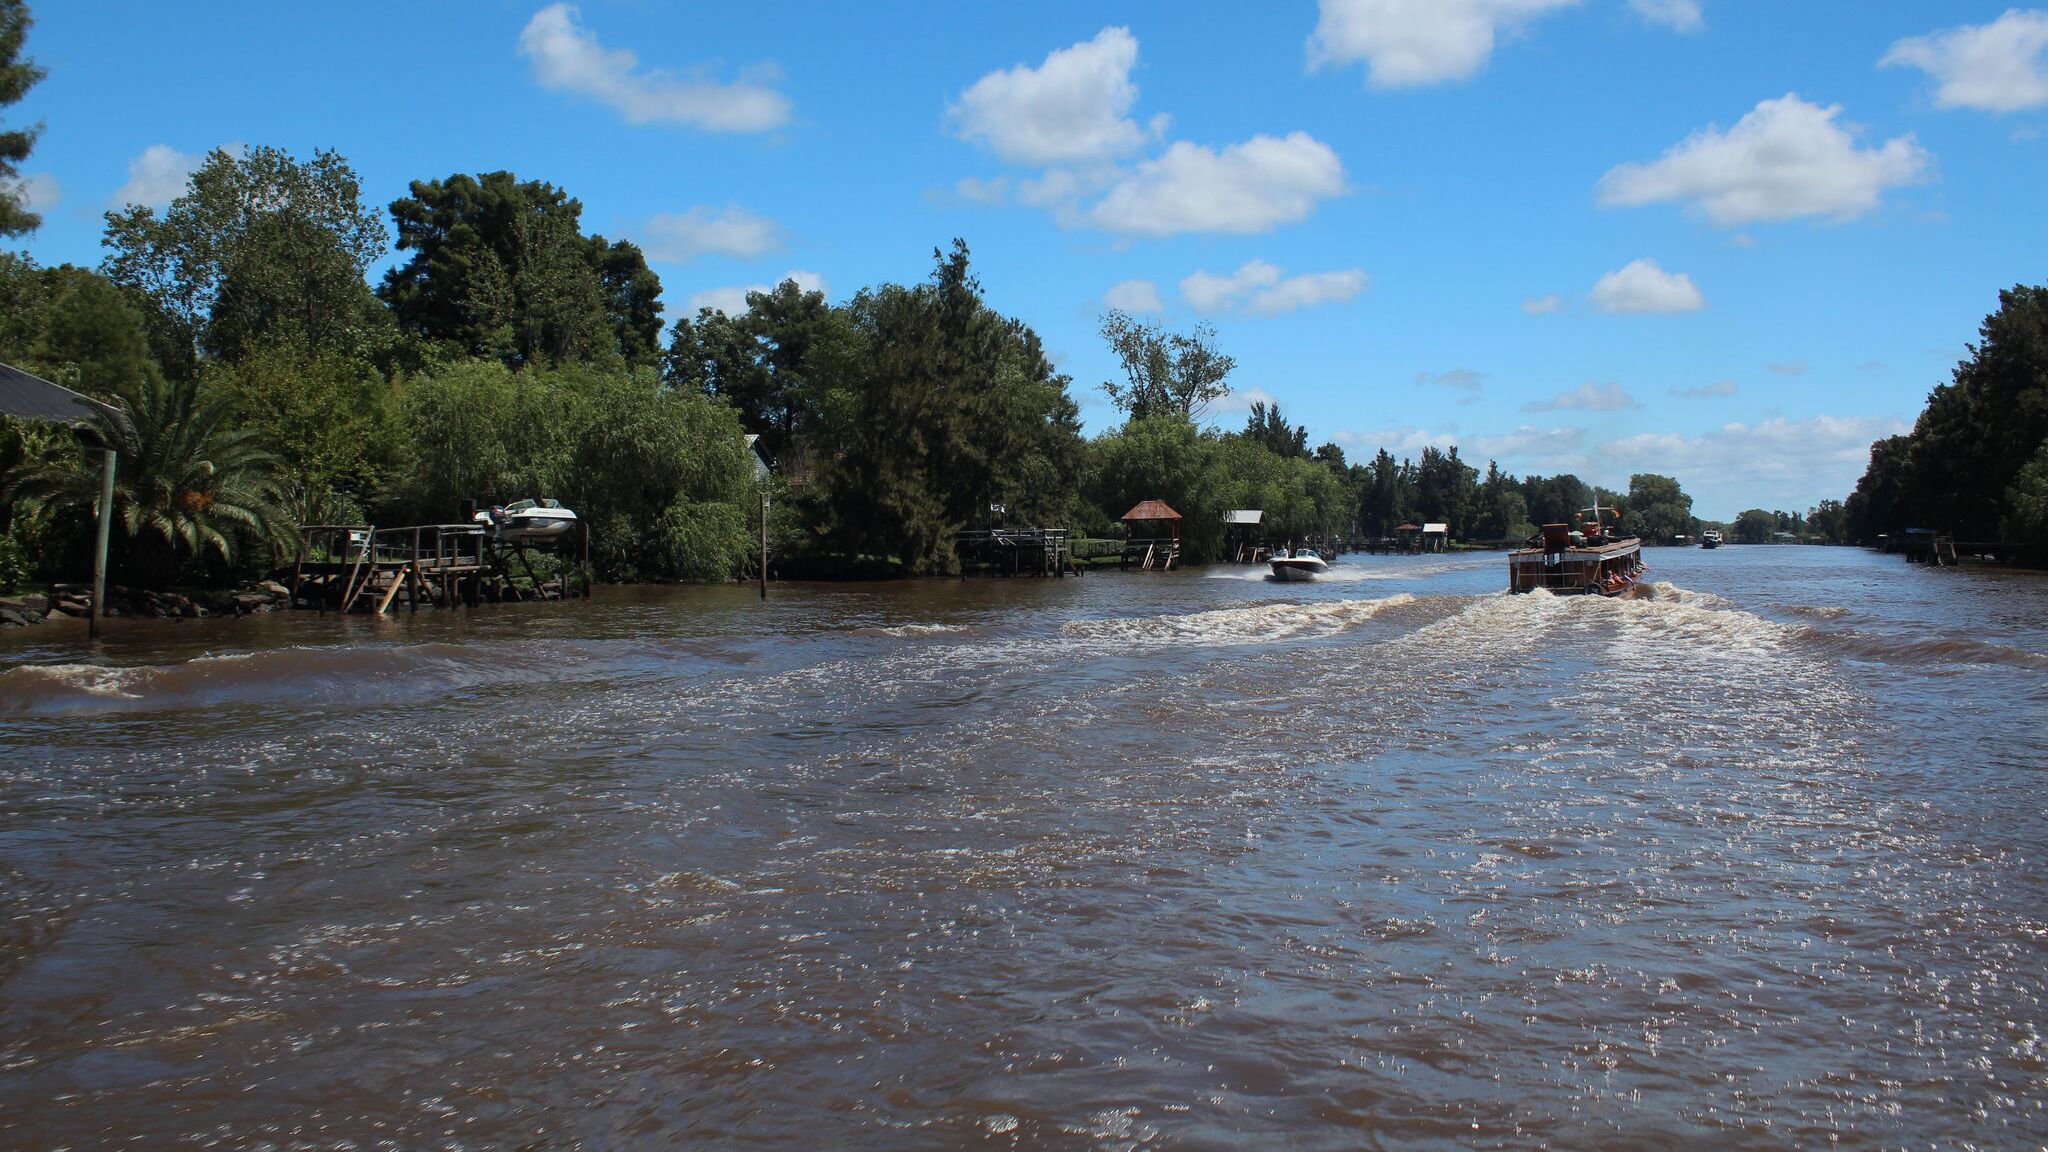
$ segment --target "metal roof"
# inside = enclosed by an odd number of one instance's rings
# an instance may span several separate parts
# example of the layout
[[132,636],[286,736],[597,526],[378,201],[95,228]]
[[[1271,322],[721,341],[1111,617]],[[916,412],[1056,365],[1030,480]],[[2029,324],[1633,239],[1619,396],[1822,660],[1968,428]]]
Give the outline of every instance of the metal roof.
[[87,420],[103,406],[78,393],[6,364],[0,364],[0,414],[26,418],[64,422],[77,422]]
[[1124,521],[1178,521],[1183,517],[1163,501],[1157,500],[1146,500],[1136,505],[1120,519]]
[[1263,510],[1230,510],[1225,512],[1223,522],[1227,525],[1252,525],[1261,524],[1263,520]]
[[1448,525],[1444,522],[1426,522],[1423,526],[1422,531],[1426,534],[1448,534]]

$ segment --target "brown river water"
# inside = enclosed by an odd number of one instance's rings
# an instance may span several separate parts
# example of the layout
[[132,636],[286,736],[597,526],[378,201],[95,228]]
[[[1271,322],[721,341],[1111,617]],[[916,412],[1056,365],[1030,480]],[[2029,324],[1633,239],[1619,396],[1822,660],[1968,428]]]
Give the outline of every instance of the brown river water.
[[117,627],[95,648],[72,623],[0,634],[0,1148],[68,1148],[2038,1148],[2048,1137],[2048,578],[1989,569],[1930,571],[1853,549],[1651,550],[1653,599],[1507,597],[1503,556],[1347,557],[1325,583],[1273,585],[1248,570],[777,588],[602,589],[592,602],[366,619],[301,614]]

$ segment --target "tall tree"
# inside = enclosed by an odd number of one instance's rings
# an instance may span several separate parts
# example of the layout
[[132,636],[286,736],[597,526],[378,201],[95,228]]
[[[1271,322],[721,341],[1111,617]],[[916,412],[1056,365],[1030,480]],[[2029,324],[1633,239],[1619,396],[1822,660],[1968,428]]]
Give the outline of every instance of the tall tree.
[[[41,224],[41,217],[27,208],[26,191],[20,180],[19,164],[27,159],[42,129],[40,124],[0,132],[0,236],[16,236],[32,231]],[[23,59],[21,55],[32,18],[23,0],[0,0],[0,108],[19,102],[46,73],[31,60]]]
[[411,195],[391,203],[399,250],[413,253],[408,262],[389,271],[377,291],[405,331],[460,355],[493,357],[510,365],[587,363],[617,358],[630,365],[652,365],[658,357],[661,328],[660,282],[634,244],[581,233],[581,202],[545,181],[520,181],[508,171],[455,175],[443,180],[411,182]]
[[1270,404],[1263,401],[1254,401],[1250,408],[1247,424],[1243,434],[1247,440],[1260,444],[1275,454],[1284,457],[1304,457],[1308,456],[1306,426],[1289,426],[1277,401]]
[[362,277],[385,250],[385,231],[376,216],[361,206],[359,177],[338,152],[318,150],[304,163],[278,148],[258,146],[238,157],[220,148],[212,151],[162,216],[143,204],[107,213],[103,242],[112,252],[102,267],[108,277],[147,296],[190,345],[207,355],[232,360],[266,343],[293,342],[318,350],[359,351],[383,317]]
[[784,460],[800,437],[813,430],[825,388],[848,372],[848,359],[856,354],[857,341],[847,314],[828,305],[822,292],[808,291],[787,279],[771,291],[748,294],[748,311],[733,317],[709,308],[676,322],[665,362],[665,375],[671,386],[721,397],[734,406],[747,430],[760,436],[761,449],[772,459]]
[[1125,383],[1106,382],[1100,387],[1129,419],[1143,419],[1153,415],[1176,413],[1186,419],[1201,421],[1215,401],[1229,394],[1228,377],[1236,361],[1216,348],[1214,327],[1198,323],[1190,334],[1166,333],[1159,325],[1142,321],[1113,309],[1101,321],[1100,332],[1116,354],[1127,378]]
[[1692,498],[1683,492],[1677,479],[1656,474],[1636,474],[1631,477],[1627,500],[1628,516],[1626,525],[1648,539],[1666,541],[1678,534],[1690,532],[1692,523]]

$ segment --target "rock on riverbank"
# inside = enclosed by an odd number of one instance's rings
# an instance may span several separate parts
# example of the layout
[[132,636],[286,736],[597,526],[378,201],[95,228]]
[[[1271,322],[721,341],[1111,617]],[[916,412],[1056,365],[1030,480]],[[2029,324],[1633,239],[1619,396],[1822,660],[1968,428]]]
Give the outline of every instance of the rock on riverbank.
[[[187,619],[221,615],[246,615],[277,610],[289,606],[289,589],[275,581],[263,581],[243,589],[228,591],[201,591],[182,593],[108,586],[106,616],[169,619]],[[25,626],[42,622],[54,615],[82,617],[90,613],[91,591],[88,585],[62,584],[53,586],[50,592],[0,596],[0,626]]]

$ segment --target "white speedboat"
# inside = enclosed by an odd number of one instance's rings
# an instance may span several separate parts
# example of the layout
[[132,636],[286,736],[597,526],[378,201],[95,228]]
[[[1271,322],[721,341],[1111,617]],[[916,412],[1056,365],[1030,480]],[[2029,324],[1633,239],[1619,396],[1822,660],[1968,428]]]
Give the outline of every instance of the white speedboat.
[[577,523],[577,514],[553,499],[520,500],[512,504],[475,513],[474,521],[489,526],[499,540],[518,543],[548,543],[569,535]]
[[1328,571],[1329,563],[1311,549],[1296,549],[1292,555],[1283,549],[1275,553],[1269,560],[1273,578],[1285,582],[1307,582]]

